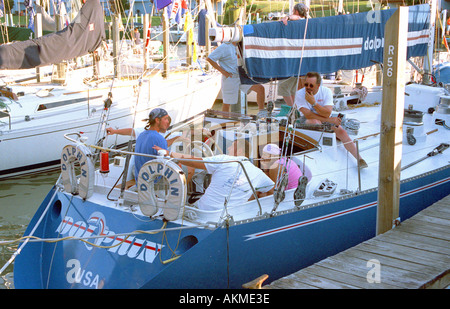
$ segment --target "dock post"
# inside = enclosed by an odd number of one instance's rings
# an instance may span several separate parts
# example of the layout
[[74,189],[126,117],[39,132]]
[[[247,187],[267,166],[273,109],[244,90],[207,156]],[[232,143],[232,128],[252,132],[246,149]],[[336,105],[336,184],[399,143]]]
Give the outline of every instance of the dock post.
[[[35,38],[38,38],[42,36],[43,34],[42,17],[42,13],[36,13],[34,17],[34,28]],[[39,66],[35,68],[36,72],[36,78],[38,83],[41,82],[42,77],[42,73]],[[37,4],[39,4],[38,1]]]
[[405,34],[408,30],[408,19],[409,7],[399,7],[387,22],[385,28],[383,88],[381,117],[379,167],[377,221],[376,233],[378,235],[392,229],[393,223],[399,216],[400,175],[401,169],[402,143],[402,128],[404,108],[404,92],[405,86],[404,75],[406,63],[407,37]]
[[151,40],[151,36],[150,31],[149,31],[151,27],[149,14],[144,14],[143,19],[143,26],[144,24],[143,31],[143,47],[144,67],[144,71],[148,69],[149,66],[148,61],[149,51],[149,47],[147,46],[146,48],[147,41]]

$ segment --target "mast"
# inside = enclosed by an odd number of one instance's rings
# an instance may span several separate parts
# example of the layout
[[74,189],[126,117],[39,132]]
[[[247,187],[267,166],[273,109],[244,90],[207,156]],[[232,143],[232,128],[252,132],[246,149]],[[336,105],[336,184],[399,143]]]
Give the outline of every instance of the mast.
[[430,13],[430,32],[429,36],[430,41],[429,41],[427,54],[424,58],[424,63],[423,70],[424,68],[424,73],[422,81],[423,84],[431,84],[431,77],[433,65],[434,46],[435,24],[436,20],[437,4],[436,0],[429,0],[430,8],[431,12]]
[[120,78],[121,72],[120,73],[119,50],[119,36],[120,32],[119,27],[120,17],[120,13],[116,12],[112,14],[112,24],[113,46],[113,56],[114,74],[114,78]]
[[[41,37],[43,33],[42,24],[42,14],[37,12],[36,13],[34,17],[34,28],[35,38]],[[36,79],[38,83],[41,82],[42,74],[39,67],[36,67]],[[38,5],[40,4],[40,0],[36,0],[36,4]]]

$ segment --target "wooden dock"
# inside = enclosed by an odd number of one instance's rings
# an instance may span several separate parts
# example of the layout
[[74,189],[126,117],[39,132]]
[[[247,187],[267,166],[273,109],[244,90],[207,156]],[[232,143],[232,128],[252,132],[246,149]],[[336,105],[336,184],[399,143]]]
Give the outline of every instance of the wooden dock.
[[401,289],[446,288],[450,283],[450,194],[448,196],[420,212],[393,229],[336,255],[325,259],[311,266],[290,275],[277,280],[263,287],[270,289],[321,289],[339,289],[343,288],[356,289]]

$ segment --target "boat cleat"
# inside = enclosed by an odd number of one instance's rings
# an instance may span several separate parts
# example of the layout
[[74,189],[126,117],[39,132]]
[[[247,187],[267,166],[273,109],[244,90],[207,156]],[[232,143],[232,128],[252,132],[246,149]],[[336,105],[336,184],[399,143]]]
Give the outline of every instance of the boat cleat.
[[313,196],[318,197],[327,197],[333,194],[337,187],[337,183],[334,182],[328,179],[325,179],[321,181],[316,189],[313,194]]

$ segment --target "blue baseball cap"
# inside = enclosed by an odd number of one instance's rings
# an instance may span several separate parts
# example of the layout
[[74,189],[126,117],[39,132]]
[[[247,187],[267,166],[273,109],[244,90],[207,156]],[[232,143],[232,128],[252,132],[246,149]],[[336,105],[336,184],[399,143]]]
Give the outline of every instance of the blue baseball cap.
[[165,109],[161,108],[155,108],[149,113],[149,117],[146,119],[143,120],[146,121],[151,121],[157,118],[161,118],[167,115],[168,115],[168,113]]

